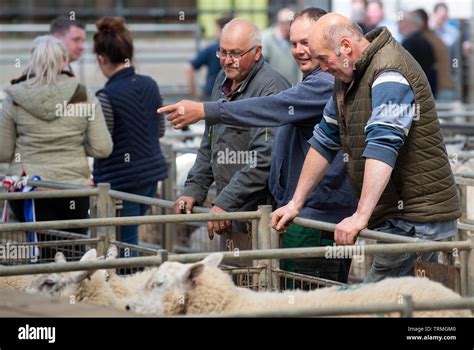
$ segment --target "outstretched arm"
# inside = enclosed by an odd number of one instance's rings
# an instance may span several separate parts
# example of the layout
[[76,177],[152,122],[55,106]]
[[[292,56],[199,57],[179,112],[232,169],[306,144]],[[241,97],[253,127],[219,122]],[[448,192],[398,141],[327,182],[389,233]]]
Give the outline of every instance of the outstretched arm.
[[231,125],[258,127],[270,126],[274,127],[292,123],[319,122],[326,104],[332,95],[333,81],[326,73],[318,71],[310,75],[302,82],[291,88],[271,96],[263,96],[228,102],[223,100],[201,103],[185,100],[159,109],[158,112],[170,114],[166,117],[177,130],[205,118],[208,124],[224,123]]

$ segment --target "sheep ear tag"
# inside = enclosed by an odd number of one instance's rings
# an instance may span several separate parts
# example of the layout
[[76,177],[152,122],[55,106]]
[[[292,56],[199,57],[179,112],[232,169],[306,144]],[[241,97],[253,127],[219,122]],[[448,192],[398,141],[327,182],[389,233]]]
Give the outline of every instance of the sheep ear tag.
[[221,263],[223,259],[223,254],[221,253],[215,253],[208,255],[204,260],[203,258],[202,263],[207,266],[214,267],[218,267]]

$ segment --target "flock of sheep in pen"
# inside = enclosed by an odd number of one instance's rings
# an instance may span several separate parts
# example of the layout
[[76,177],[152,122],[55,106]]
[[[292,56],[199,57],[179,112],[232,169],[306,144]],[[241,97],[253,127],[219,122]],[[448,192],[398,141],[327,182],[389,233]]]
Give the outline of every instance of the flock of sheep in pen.
[[[367,284],[344,288],[338,286],[308,291],[258,292],[235,286],[230,275],[218,268],[223,258],[222,253],[213,253],[197,263],[183,264],[176,262],[166,262],[159,266],[129,275],[118,275],[115,270],[98,270],[32,275],[0,277],[0,288],[13,288],[54,298],[63,298],[67,300],[112,307],[138,314],[162,316],[175,315],[199,315],[269,311],[349,305],[366,305],[397,302],[401,295],[411,295],[414,302],[431,302],[461,299],[458,294],[438,283],[424,278],[407,277],[395,279],[387,279],[377,283]],[[469,317],[472,313],[468,310],[445,310],[439,311],[414,312],[414,317]],[[91,249],[82,257],[81,261],[89,261],[104,258],[98,257],[95,249]],[[110,246],[106,259],[113,259],[117,257],[117,247]],[[67,263],[63,253],[56,253],[55,262],[61,264]]]

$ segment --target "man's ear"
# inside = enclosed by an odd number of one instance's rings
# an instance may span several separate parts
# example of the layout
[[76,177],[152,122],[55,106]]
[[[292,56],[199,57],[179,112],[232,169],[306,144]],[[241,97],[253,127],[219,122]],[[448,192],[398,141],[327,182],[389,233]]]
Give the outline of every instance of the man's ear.
[[106,62],[106,61],[105,57],[101,55],[97,55],[97,57],[99,64],[103,66]]
[[347,38],[342,38],[340,42],[340,46],[341,50],[345,55],[350,56],[352,52],[352,45],[351,41]]
[[256,50],[255,53],[255,61],[258,61],[262,55],[262,45],[256,45],[258,46],[254,49]]

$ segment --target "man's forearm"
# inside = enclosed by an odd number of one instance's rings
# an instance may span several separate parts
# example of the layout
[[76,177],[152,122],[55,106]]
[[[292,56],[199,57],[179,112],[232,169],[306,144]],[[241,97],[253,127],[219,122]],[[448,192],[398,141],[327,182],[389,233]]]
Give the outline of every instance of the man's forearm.
[[361,215],[368,222],[378,202],[390,179],[393,168],[386,163],[375,159],[366,159],[362,191],[357,210],[357,214]]
[[295,192],[292,200],[293,204],[298,211],[303,207],[307,197],[319,182],[326,172],[329,166],[329,161],[313,148],[311,146],[305,158],[305,160]]
[[195,75],[195,71],[192,65],[188,63],[185,68],[185,71],[187,83],[190,89],[190,94],[194,99],[196,96]]

